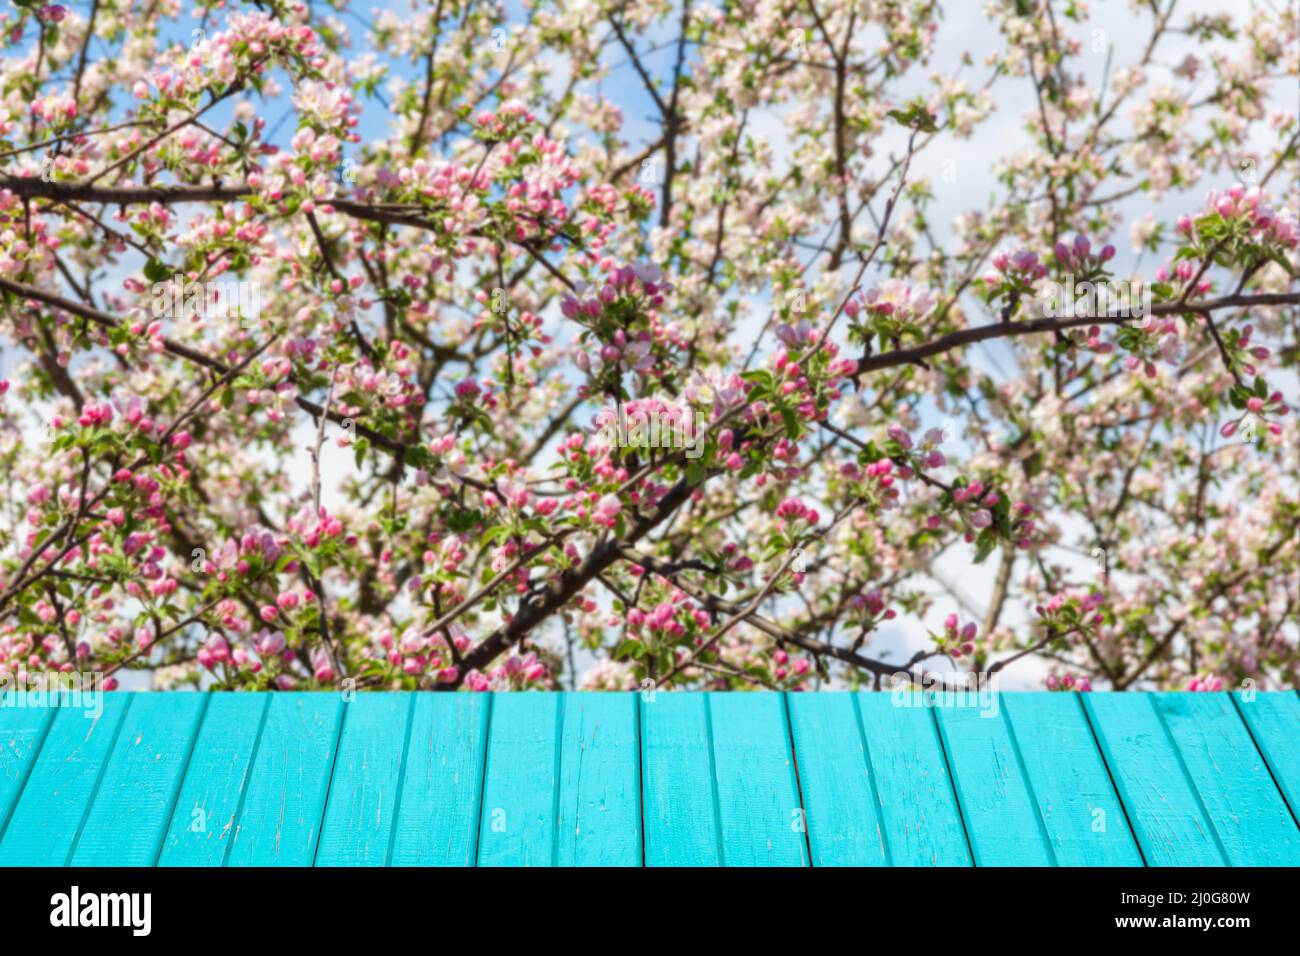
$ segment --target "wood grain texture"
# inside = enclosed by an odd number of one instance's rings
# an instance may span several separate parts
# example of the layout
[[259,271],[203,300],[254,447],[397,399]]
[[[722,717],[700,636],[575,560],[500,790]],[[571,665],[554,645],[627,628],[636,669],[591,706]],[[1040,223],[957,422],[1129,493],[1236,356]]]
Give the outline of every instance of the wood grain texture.
[[706,694],[698,692],[651,692],[640,696],[645,862],[647,866],[720,866],[723,862],[713,766],[713,750]]
[[1151,697],[1177,747],[1186,770],[1210,818],[1227,859],[1233,866],[1300,866],[1300,832],[1248,730],[1227,693],[1157,693]]
[[1026,778],[1016,742],[997,694],[970,695],[971,699],[935,707],[942,742],[953,776],[955,789],[976,866],[1052,866],[1057,864],[1038,810],[1036,799]]
[[841,866],[891,866],[890,854],[880,819],[877,795],[854,696],[840,693],[789,693],[787,699],[803,805],[806,813],[812,865],[820,867]]
[[565,706],[565,695],[549,693],[495,693],[488,733],[486,770],[477,861],[479,866],[553,866],[555,861],[560,739]]
[[1020,759],[1055,860],[1061,866],[1143,866],[1143,861],[1078,696],[1071,693],[1017,692],[1000,694],[1001,705],[1018,746]]
[[794,770],[793,751],[782,694],[770,693],[709,694],[705,702],[711,718],[716,787],[723,862],[727,866],[807,866],[809,858],[806,825]]
[[272,697],[270,693],[216,693],[212,694],[198,733],[158,862],[159,866],[223,866],[231,849],[235,830]]
[[207,693],[138,693],[126,714],[112,752],[108,755],[103,776],[70,860],[73,866],[155,866],[208,700]]
[[316,866],[382,866],[387,865],[414,701],[413,694],[396,692],[369,692],[355,695],[345,703],[345,718],[315,861]]
[[857,696],[864,738],[879,794],[883,828],[894,866],[971,866],[972,858],[945,755],[939,739],[932,707],[926,704],[919,693],[862,693]]
[[56,706],[43,695],[39,700],[30,695],[7,691],[0,694],[0,840],[4,836],[9,820],[36,761],[55,714]]
[[0,865],[559,866],[725,866],[1255,865],[1300,866],[1300,828],[1294,810],[1300,787],[1300,697],[1295,694],[1003,693],[970,707],[919,693],[659,693],[358,694],[114,693],[13,706],[0,697]]
[[93,800],[125,714],[135,698],[131,695],[103,694],[93,710],[60,702],[36,763],[32,769],[0,843],[0,866],[65,866],[74,850],[80,829]]
[[1227,863],[1223,848],[1168,731],[1148,694],[1089,692],[1080,697],[1148,866],[1221,866]]
[[1239,692],[1233,695],[1239,712],[1242,716],[1258,749],[1264,757],[1274,781],[1288,804],[1294,819],[1300,819],[1300,691],[1249,693]]
[[474,866],[477,853],[488,720],[493,694],[417,694],[411,720],[410,737],[389,861],[394,866]]
[[307,693],[303,694],[273,694],[227,861],[228,866],[311,866],[315,855],[325,805],[330,786],[344,712],[341,695],[334,693]]
[[642,861],[638,711],[636,694],[626,693],[565,693],[559,785],[556,864],[562,866],[640,866]]

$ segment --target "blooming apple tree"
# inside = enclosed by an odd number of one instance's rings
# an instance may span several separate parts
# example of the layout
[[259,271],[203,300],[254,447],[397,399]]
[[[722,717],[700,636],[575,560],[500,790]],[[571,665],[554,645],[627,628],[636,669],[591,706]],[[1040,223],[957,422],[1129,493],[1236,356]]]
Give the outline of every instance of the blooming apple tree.
[[[88,0],[58,5],[19,0],[0,16],[0,482],[0,677],[85,671],[232,688],[615,688],[872,686],[1020,667],[1051,688],[1284,686],[1300,677],[1300,432],[1297,428],[1297,110],[1299,23],[1295,4],[1247,1],[1206,17],[1161,0],[1125,5],[1117,22],[1144,40],[1126,61],[1083,3],[989,0],[977,14],[999,46],[954,58],[971,5],[912,0],[542,0],[506,6],[469,0],[429,0],[379,11],[348,3]],[[902,655],[881,648],[890,633],[913,641]]]

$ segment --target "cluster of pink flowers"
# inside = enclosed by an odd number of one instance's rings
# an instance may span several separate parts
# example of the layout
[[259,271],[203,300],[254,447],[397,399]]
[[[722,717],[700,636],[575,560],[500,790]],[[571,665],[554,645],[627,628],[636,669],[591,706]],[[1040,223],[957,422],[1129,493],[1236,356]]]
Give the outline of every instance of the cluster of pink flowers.
[[[244,533],[237,542],[234,538],[228,538],[214,556],[201,559],[200,569],[206,574],[216,575],[219,581],[224,583],[231,580],[231,573],[241,576],[248,575],[253,569],[252,559],[256,559],[263,565],[273,565],[281,557],[288,542],[263,529],[254,528]],[[284,570],[288,573],[296,573],[297,562],[289,562]]]
[[1079,233],[1074,239],[1072,244],[1068,245],[1058,241],[1053,248],[1053,257],[1057,264],[1063,268],[1070,268],[1082,272],[1088,272],[1098,269],[1115,256],[1116,248],[1111,244],[1105,244],[1094,255],[1089,238]]
[[[636,333],[632,338],[622,329],[617,329],[614,334],[611,342],[602,346],[597,353],[601,362],[610,365],[617,365],[640,374],[648,373],[655,367],[652,338],[649,332]],[[580,350],[575,353],[575,363],[579,369],[585,372],[592,368],[591,356],[585,351]]]
[[113,409],[111,403],[104,401],[99,402],[89,402],[84,406],[81,414],[78,419],[78,424],[82,427],[92,427],[100,425],[109,425],[113,418]]
[[1081,596],[1073,596],[1064,592],[1059,592],[1053,595],[1045,602],[1036,606],[1035,610],[1041,618],[1048,620],[1057,619],[1065,610],[1076,610],[1081,622],[1094,626],[1102,624],[1105,616],[1098,610],[1105,601],[1105,594],[1099,591],[1094,591]]
[[1253,324],[1247,323],[1243,328],[1239,336],[1231,344],[1241,362],[1242,370],[1246,375],[1256,375],[1256,367],[1250,362],[1255,361],[1263,361],[1269,358],[1272,350],[1264,346],[1251,346],[1250,342],[1255,330]]
[[462,686],[471,691],[520,690],[531,688],[548,689],[553,683],[548,669],[534,651],[523,655],[510,654],[502,664],[492,668],[485,673],[475,670],[467,672]]
[[959,658],[973,654],[975,650],[975,641],[978,631],[975,621],[970,621],[961,626],[957,614],[949,614],[944,621],[943,643],[949,655],[954,658]]
[[305,545],[311,549],[316,549],[324,540],[337,538],[344,533],[344,525],[340,519],[331,515],[323,505],[317,514],[310,509],[304,509],[289,519],[285,525],[289,530],[298,534]]
[[916,290],[908,283],[899,279],[889,279],[858,297],[853,297],[846,303],[844,312],[852,318],[856,318],[863,309],[869,315],[889,318],[901,321],[915,322],[925,318],[932,312],[938,300],[934,293],[927,289]]
[[1167,317],[1162,319],[1148,314],[1135,328],[1143,334],[1138,347],[1123,359],[1124,367],[1131,372],[1141,371],[1148,379],[1158,378],[1158,371],[1153,359],[1158,357],[1172,367],[1178,367],[1182,360],[1182,342],[1180,326],[1177,319]]
[[675,640],[686,636],[688,623],[700,628],[708,628],[709,618],[707,612],[691,604],[684,593],[678,591],[673,593],[671,600],[662,601],[647,612],[634,607],[626,612],[626,619],[630,633],[638,634],[646,633]]
[[[568,319],[587,322],[600,317],[606,310],[618,308],[638,313],[656,309],[664,305],[668,284],[664,282],[662,270],[652,263],[641,262],[619,266],[607,261],[603,264],[607,269],[606,280],[598,287],[584,281],[574,282],[575,294],[567,294],[561,298],[561,313]],[[599,353],[601,360],[608,363],[620,362],[638,371],[646,371],[653,362],[647,363],[653,336],[647,333],[629,336],[620,328],[622,336],[603,346]],[[591,358],[584,352],[578,352],[575,359],[579,367],[585,371],[591,367]]]
[[[1171,263],[1159,266],[1154,273],[1157,282],[1165,283],[1175,280],[1180,284],[1185,285],[1195,278],[1197,269],[1194,262],[1185,259],[1175,264]],[[1196,295],[1203,295],[1209,292],[1213,287],[1212,279],[1202,276],[1189,290]]]
[[807,675],[811,670],[811,665],[808,659],[800,657],[791,662],[790,656],[787,651],[778,647],[772,654],[772,662],[776,665],[773,669],[773,675],[780,681],[785,681],[788,677],[801,678]]
[[1028,283],[1046,277],[1049,270],[1041,261],[1037,253],[1025,248],[1012,253],[1001,251],[995,254],[992,259],[993,268],[984,274],[983,281],[988,288],[995,289],[1008,282],[1019,283]]
[[1092,684],[1087,676],[1078,676],[1069,673],[1059,677],[1055,674],[1049,675],[1045,680],[1045,685],[1049,691],[1073,691],[1088,692],[1092,690]]
[[787,498],[782,500],[776,509],[775,514],[778,519],[778,527],[789,530],[803,526],[810,528],[814,527],[820,522],[820,516],[817,510],[807,505],[798,498]]
[[848,602],[850,607],[864,616],[864,624],[873,624],[882,620],[891,620],[897,617],[897,612],[891,608],[887,608],[882,592],[877,588],[872,588],[866,592],[853,595]]
[[865,468],[860,468],[855,462],[846,462],[840,466],[840,473],[850,480],[867,482],[868,492],[883,510],[890,510],[898,507],[900,499],[900,490],[895,484],[895,479],[906,480],[912,477],[911,469],[906,466],[896,466],[892,459],[884,458],[868,464]]
[[1268,415],[1279,419],[1286,416],[1290,410],[1284,400],[1281,392],[1275,392],[1265,398],[1253,396],[1246,400],[1247,414],[1226,423],[1220,429],[1220,435],[1225,438],[1231,438],[1236,434],[1243,423],[1255,420],[1263,422],[1268,432],[1276,437],[1282,436],[1282,423],[1276,420],[1269,420]]
[[[1249,230],[1252,240],[1261,245],[1275,244],[1287,248],[1296,248],[1300,243],[1300,225],[1294,215],[1288,212],[1279,213],[1263,202],[1264,194],[1259,186],[1246,186],[1235,184],[1226,190],[1208,192],[1205,205],[1205,215],[1217,214],[1227,221],[1244,223]],[[1179,232],[1190,235],[1194,232],[1195,222],[1190,216],[1179,216],[1176,227]]]
[[[446,639],[441,635],[430,635],[410,632],[399,642],[395,642],[391,631],[386,631],[378,638],[387,662],[409,676],[419,677],[430,673],[437,683],[453,683],[459,675],[459,669],[451,662],[455,659],[450,655]],[[459,627],[453,625],[449,631],[457,652],[462,653],[469,649],[470,640]]]
[[596,524],[606,528],[613,528],[622,509],[622,503],[616,494],[605,494],[598,499],[591,513],[591,518]]
[[1086,333],[1082,330],[1071,330],[1072,340],[1077,347],[1081,347],[1098,354],[1108,354],[1114,351],[1114,343],[1102,339],[1102,330],[1100,326],[1094,325],[1087,328]]
[[967,505],[972,509],[969,515],[969,521],[975,529],[981,530],[993,524],[993,515],[991,509],[997,505],[1001,499],[997,491],[990,487],[985,486],[983,482],[976,480],[964,486],[952,489],[952,499],[957,506]]

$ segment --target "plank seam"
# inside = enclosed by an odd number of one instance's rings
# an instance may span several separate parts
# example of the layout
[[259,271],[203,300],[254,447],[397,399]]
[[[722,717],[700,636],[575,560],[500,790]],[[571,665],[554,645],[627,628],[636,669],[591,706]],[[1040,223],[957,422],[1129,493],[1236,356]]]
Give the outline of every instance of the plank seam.
[[723,840],[717,777],[714,736],[712,721],[710,696],[706,693],[703,698],[706,734],[708,744],[711,792],[713,812],[715,839],[718,855],[718,867],[725,866],[725,849]]
[[411,693],[407,716],[403,747],[399,764],[397,789],[395,794],[389,838],[384,861],[384,867],[390,867],[395,844],[406,775],[410,743],[413,730],[414,715],[417,694]]
[[1282,788],[1260,741],[1255,734],[1250,721],[1246,717],[1236,693],[1231,693],[1229,696],[1237,713],[1260,757],[1284,806],[1286,806],[1299,830],[1300,828],[1300,818],[1297,814],[1296,808],[1291,806]]
[[488,776],[491,746],[492,717],[496,692],[488,692],[488,699],[483,726],[483,763],[481,771],[478,792],[478,819],[473,833],[474,844],[472,848],[472,865],[478,867],[479,855],[481,848],[481,830],[483,823],[484,808],[486,797],[486,781]]
[[1144,867],[1149,867],[1142,844],[1137,835],[1135,827],[1130,817],[1105,751],[1098,736],[1098,729],[1094,727],[1089,714],[1089,708],[1083,703],[1083,694],[1076,692],[1071,693],[1077,702],[1101,760],[1116,799],[1134,844]]
[[789,697],[788,692],[781,692],[782,704],[782,716],[788,750],[791,756],[791,773],[802,819],[803,841],[807,855],[808,867],[815,867],[811,848],[809,816],[805,804],[799,772],[799,766],[798,757],[795,749],[792,725],[789,709]]
[[1147,696],[1149,703],[1177,760],[1185,781],[1193,794],[1198,808],[1204,816],[1224,865],[1229,866],[1233,865],[1220,836],[1214,820],[1205,804],[1200,792],[1188,770],[1181,750],[1171,732],[1154,695]]
[[939,744],[940,751],[943,756],[950,784],[950,788],[966,842],[972,867],[979,867],[977,861],[970,829],[965,819],[965,815],[961,800],[957,790],[957,780],[953,763],[949,756],[947,743],[937,713],[937,709],[930,698],[931,702],[924,704],[925,708],[931,713],[931,728]]
[[1054,867],[1059,867],[1060,865],[1050,838],[1038,799],[1026,767],[1013,724],[1004,699],[999,696],[999,708],[1003,722],[1006,728],[1020,775],[1030,799],[1041,838]]
[[57,701],[48,708],[49,713],[42,726],[37,743],[33,749],[31,761],[26,769],[4,818],[0,823],[0,842],[4,837],[8,827],[25,791],[26,786],[40,758],[45,743],[57,712],[58,705]]
[[187,748],[185,758],[180,770],[169,810],[164,820],[153,856],[152,868],[158,866],[179,801],[193,754],[210,706],[212,691],[204,693],[204,698]]
[[861,712],[858,693],[852,693],[851,700],[865,766],[876,812],[877,835],[884,849],[885,855],[885,865],[891,869],[894,865],[892,851],[888,836],[883,809],[876,780],[876,772],[871,756],[870,745],[866,734]]
[[558,858],[560,839],[559,805],[562,780],[562,766],[564,741],[565,695],[557,692],[556,715],[555,750],[553,763],[552,806],[551,820],[552,836],[551,856],[550,861],[552,868],[558,866]]
[[631,695],[635,716],[635,727],[637,743],[637,767],[638,821],[640,853],[640,864],[642,868],[647,868],[646,855],[645,793],[645,785],[643,723],[643,692]]
[[341,712],[336,729],[336,735],[330,763],[330,771],[326,786],[320,817],[315,834],[315,844],[312,851],[312,861],[311,866],[315,867],[320,845],[332,790],[333,781],[337,766],[349,706],[349,702],[344,698],[341,708]]
[[234,813],[231,819],[229,839],[223,850],[221,867],[226,867],[239,831],[248,787],[255,769],[261,742],[263,738],[271,703],[272,694],[266,693],[256,735],[242,782]]
[[113,735],[97,773],[96,780],[86,804],[82,812],[82,816],[62,866],[70,866],[91,811],[95,803],[107,769],[110,763],[122,730],[128,717],[135,695],[130,695],[127,700],[115,726]]

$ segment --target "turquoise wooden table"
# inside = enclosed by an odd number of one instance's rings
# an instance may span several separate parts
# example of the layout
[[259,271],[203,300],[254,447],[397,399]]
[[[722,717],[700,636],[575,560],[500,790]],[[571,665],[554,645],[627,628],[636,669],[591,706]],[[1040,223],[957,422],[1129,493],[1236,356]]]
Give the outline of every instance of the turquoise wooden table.
[[920,697],[879,693],[676,693],[638,694],[362,694],[111,693],[102,696],[98,715],[83,706],[23,706],[11,696],[0,703],[0,865],[258,866],[558,865],[701,866],[1300,865],[1300,699],[1295,692],[1253,694],[1009,693],[989,697],[983,706],[926,706]]

